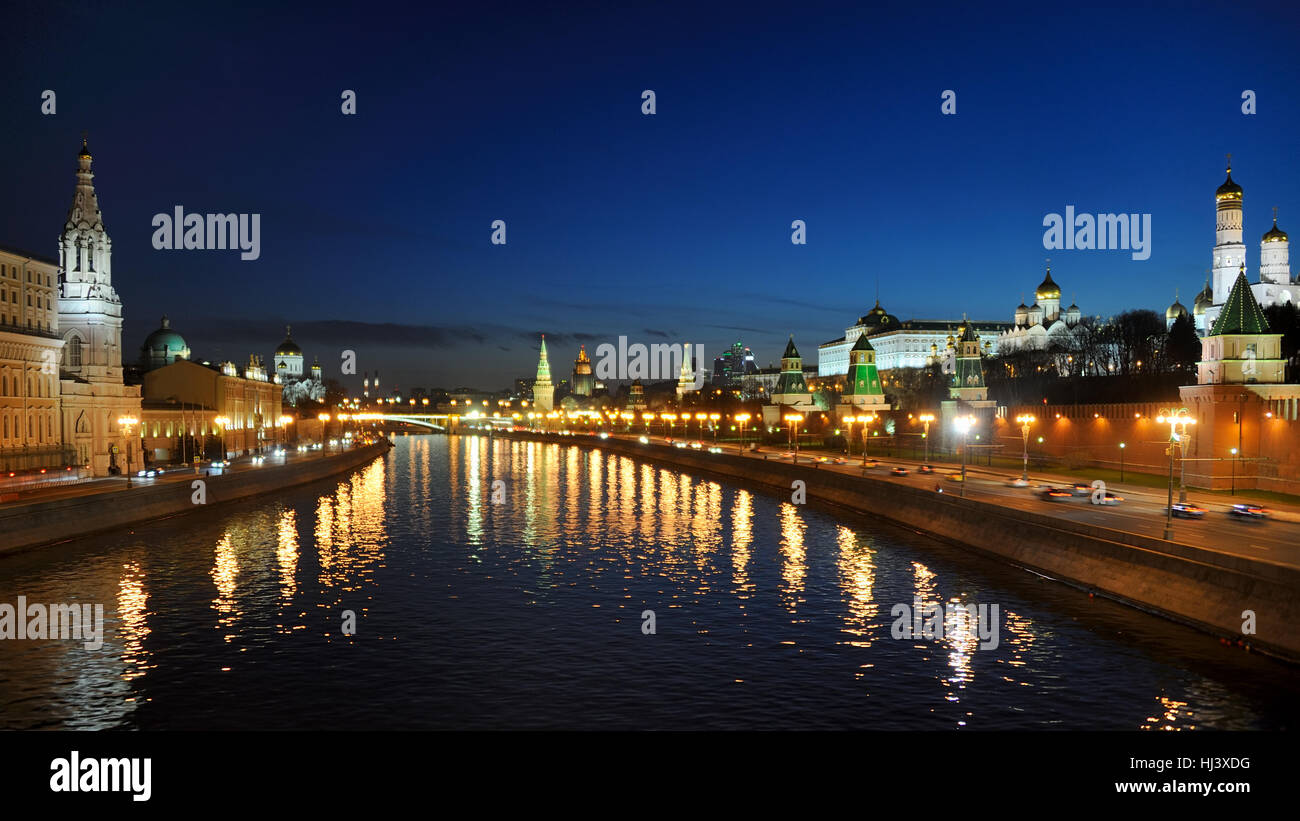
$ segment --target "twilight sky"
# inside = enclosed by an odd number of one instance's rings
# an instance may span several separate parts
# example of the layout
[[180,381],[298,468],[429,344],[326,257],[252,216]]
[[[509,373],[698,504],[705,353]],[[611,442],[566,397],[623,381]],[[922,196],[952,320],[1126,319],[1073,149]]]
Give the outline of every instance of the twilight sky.
[[[1244,194],[1249,277],[1257,281],[1258,243],[1277,204],[1281,228],[1300,231],[1300,112],[1295,103],[1300,14],[1293,4],[1233,2],[1195,9],[1182,2],[1057,7],[1053,4],[707,4],[425,4],[313,5],[278,11],[234,4],[140,4],[119,12],[95,3],[48,2],[6,13],[0,147],[7,184],[0,202],[0,244],[52,257],[71,199],[80,133],[87,129],[131,353],[166,313],[200,359],[269,357],[288,322],[306,353],[337,378],[341,350],[356,350],[359,372],[381,370],[385,385],[500,388],[535,369],[538,333],[546,332],[556,377],[566,376],[580,341],[701,342],[710,358],[737,338],[753,348],[761,365],[778,361],[786,335],[793,332],[807,363],[875,300],[900,317],[1008,319],[1022,296],[1030,302],[1048,256],[1065,301],[1104,316],[1137,306],[1164,311],[1178,287],[1186,305],[1203,284],[1214,240],[1213,199],[1229,151]],[[154,250],[152,219],[179,205],[188,211],[261,214],[261,258],[242,262],[238,251]],[[1044,250],[1043,217],[1071,205],[1079,211],[1151,214],[1151,258],[1134,261],[1129,251]],[[506,220],[507,245],[491,245],[491,222]],[[794,219],[807,221],[807,245],[789,242]],[[342,90],[356,90],[357,114],[340,113]],[[956,91],[956,115],[940,114],[943,90]],[[44,89],[56,91],[57,114],[40,113]],[[643,89],[657,94],[657,114],[641,114]],[[1257,114],[1242,115],[1244,89],[1257,93]]]

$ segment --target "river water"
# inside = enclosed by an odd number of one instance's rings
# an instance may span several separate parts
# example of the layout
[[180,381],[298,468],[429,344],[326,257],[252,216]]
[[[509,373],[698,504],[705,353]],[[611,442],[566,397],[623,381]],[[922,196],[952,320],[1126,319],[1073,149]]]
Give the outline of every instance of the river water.
[[[344,478],[88,539],[0,558],[0,603],[102,603],[105,615],[103,646],[93,650],[74,640],[0,640],[0,728],[428,728],[1285,729],[1297,727],[1300,675],[1295,668],[1219,644],[1211,637],[884,523],[846,519],[744,489],[601,452],[557,444],[429,435],[400,437],[389,455]],[[944,637],[893,638],[893,606],[918,602],[947,606]],[[996,647],[959,623],[953,604],[998,606]],[[355,615],[355,631],[344,634],[345,610]]]

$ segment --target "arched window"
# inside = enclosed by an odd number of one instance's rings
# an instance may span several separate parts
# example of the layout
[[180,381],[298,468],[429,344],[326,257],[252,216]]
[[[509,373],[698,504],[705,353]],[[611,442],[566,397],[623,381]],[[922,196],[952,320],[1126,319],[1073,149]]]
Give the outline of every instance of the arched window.
[[66,362],[68,367],[73,369],[81,367],[82,361],[81,341],[78,336],[74,335],[68,339],[66,350]]

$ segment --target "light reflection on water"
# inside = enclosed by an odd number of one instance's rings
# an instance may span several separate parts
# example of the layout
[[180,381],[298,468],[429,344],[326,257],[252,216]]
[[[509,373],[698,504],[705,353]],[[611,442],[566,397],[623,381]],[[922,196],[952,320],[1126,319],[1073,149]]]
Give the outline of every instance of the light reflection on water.
[[[836,521],[814,509],[597,450],[473,437],[403,436],[392,454],[345,478],[251,502],[0,560],[0,601],[103,601],[107,620],[104,649],[90,652],[73,642],[0,641],[0,727],[848,727],[904,729],[1289,727],[1295,724],[1296,671],[1265,659],[1225,653],[1210,638],[890,527]],[[892,639],[893,604],[943,603],[946,615],[942,639]],[[999,604],[999,647],[980,651],[977,630],[959,621],[950,605]],[[656,635],[641,633],[643,610],[656,611]],[[356,635],[339,630],[345,609],[356,614]]]

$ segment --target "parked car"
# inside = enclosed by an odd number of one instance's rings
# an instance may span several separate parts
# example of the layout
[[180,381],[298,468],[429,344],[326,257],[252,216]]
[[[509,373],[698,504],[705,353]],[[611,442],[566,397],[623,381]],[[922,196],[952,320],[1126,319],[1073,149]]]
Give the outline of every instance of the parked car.
[[1207,510],[1192,503],[1175,502],[1172,506],[1172,516],[1184,518],[1203,518]]
[[1269,513],[1266,509],[1258,505],[1247,503],[1239,503],[1233,505],[1227,512],[1231,517],[1254,520],[1261,520],[1267,518]]

